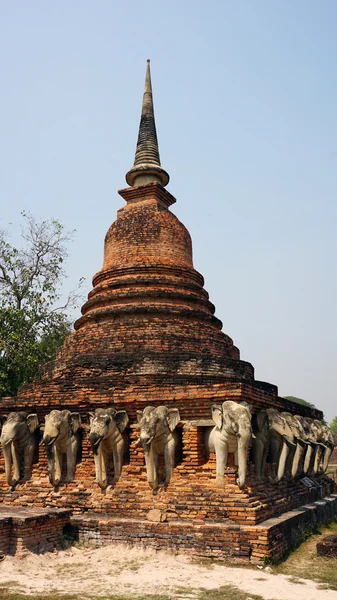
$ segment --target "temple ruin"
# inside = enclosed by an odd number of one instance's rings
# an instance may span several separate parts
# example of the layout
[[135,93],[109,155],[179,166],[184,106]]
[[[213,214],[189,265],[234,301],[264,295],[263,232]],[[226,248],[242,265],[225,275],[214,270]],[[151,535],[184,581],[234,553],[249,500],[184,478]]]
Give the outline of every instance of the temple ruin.
[[[169,208],[177,201],[166,189],[170,176],[161,166],[155,125],[150,70],[148,61],[140,125],[134,164],[125,176],[129,187],[118,191],[125,203],[105,236],[103,268],[93,276],[93,285],[74,331],[59,350],[56,360],[44,367],[40,380],[21,389],[17,398],[1,398],[0,407],[3,452],[0,457],[0,527],[3,534],[0,550],[11,553],[33,548],[31,533],[33,527],[49,540],[51,530],[67,528],[84,541],[97,544],[126,542],[214,557],[247,560],[279,559],[301,538],[301,532],[317,522],[326,522],[337,513],[334,483],[325,473],[330,447],[327,431],[321,427],[322,412],[281,399],[275,385],[255,380],[253,365],[240,359],[240,352],[223,328],[204,286],[203,276],[193,267],[191,235]],[[25,442],[16,442],[11,427],[19,427]]]

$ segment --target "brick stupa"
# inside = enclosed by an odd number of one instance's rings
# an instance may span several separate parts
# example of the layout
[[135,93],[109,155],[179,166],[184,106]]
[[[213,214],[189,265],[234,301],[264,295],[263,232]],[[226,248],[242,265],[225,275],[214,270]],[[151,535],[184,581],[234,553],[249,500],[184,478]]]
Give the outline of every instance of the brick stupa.
[[[37,412],[40,420],[54,408],[80,412],[83,424],[83,444],[82,461],[77,466],[75,482],[52,488],[48,481],[45,454],[42,448],[31,480],[10,491],[1,472],[0,477],[0,497],[4,504],[72,509],[78,530],[85,533],[86,539],[100,528],[100,541],[142,542],[158,548],[170,546],[209,556],[237,556],[256,559],[279,556],[288,546],[280,534],[286,525],[269,523],[272,518],[313,499],[312,492],[297,481],[282,481],[277,485],[257,481],[251,463],[248,486],[240,490],[236,484],[235,467],[227,468],[224,489],[216,487],[214,456],[207,456],[204,444],[205,427],[211,426],[211,405],[225,400],[246,401],[253,405],[253,412],[262,407],[272,407],[321,419],[321,412],[279,398],[276,386],[255,380],[252,364],[240,360],[239,351],[225,333],[205,290],[203,277],[193,267],[191,238],[186,228],[169,209],[176,199],[165,189],[170,177],[161,166],[154,117],[150,70],[148,62],[139,134],[134,164],[125,177],[129,187],[118,192],[126,202],[106,234],[103,267],[93,278],[93,288],[71,335],[59,351],[56,360],[45,367],[40,380],[22,389],[18,398],[1,399],[2,415],[10,410]],[[163,404],[179,408],[182,449],[169,486],[154,493],[147,485],[142,448],[135,443],[138,436],[136,410]],[[120,480],[103,491],[96,484],[93,458],[88,439],[88,410],[112,405],[127,410],[130,421],[129,435],[131,443],[129,461],[123,468]],[[322,476],[320,485],[327,493],[332,485]],[[101,514],[98,527],[97,512]]]

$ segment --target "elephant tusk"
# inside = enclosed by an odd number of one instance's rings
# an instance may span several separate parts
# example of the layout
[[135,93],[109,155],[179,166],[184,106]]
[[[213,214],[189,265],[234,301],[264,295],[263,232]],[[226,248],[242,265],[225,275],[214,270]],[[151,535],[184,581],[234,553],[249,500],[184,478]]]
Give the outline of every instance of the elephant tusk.
[[139,444],[141,440],[139,436],[138,438],[135,442],[135,445],[138,445]]
[[47,442],[43,439],[42,441],[45,445],[50,446],[56,441],[59,436],[58,434],[57,436],[53,438],[48,442]]
[[2,445],[6,446],[9,445],[11,442],[12,444],[13,438],[10,439]]
[[148,445],[153,441],[154,437],[154,435],[150,437],[149,440],[146,441],[147,446]]
[[99,437],[93,445],[95,447],[99,446],[99,445],[103,439],[104,436],[100,436],[102,437]]

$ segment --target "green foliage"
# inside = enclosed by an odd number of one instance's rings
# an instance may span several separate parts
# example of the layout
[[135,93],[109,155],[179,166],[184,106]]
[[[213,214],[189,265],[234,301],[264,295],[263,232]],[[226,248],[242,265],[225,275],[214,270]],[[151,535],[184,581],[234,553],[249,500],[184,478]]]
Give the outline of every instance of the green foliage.
[[66,231],[61,223],[55,220],[49,220],[38,222],[30,215],[23,212],[22,216],[25,221],[25,226],[22,230],[23,247],[17,248],[8,242],[9,235],[7,231],[0,231],[0,396],[15,395],[22,384],[30,382],[38,375],[40,363],[47,362],[55,357],[56,351],[70,331],[69,309],[75,306],[79,297],[78,292],[81,282],[76,291],[70,294],[64,306],[58,307],[60,284],[65,275],[63,266],[67,257],[66,245],[72,238],[72,233]]
[[299,398],[292,396],[284,396],[284,398],[290,401],[295,402],[302,405],[307,406],[311,408],[316,408],[315,405],[301,398]]
[[337,415],[331,422],[329,426],[330,428],[330,430],[333,436],[335,437],[337,433]]
[[[284,562],[272,568],[274,573],[303,578],[321,582],[322,586],[316,589],[325,589],[330,588],[337,591],[337,580],[336,559],[317,555],[316,545],[328,534],[337,533],[337,523],[333,522],[321,530],[317,529],[310,537],[286,558]],[[327,587],[323,588],[324,583]]]
[[[284,398],[291,401],[308,407],[313,409],[317,409],[317,407],[313,404],[301,398],[299,398],[292,396],[284,396]],[[323,414],[323,419],[322,417],[321,422],[323,425],[327,425],[327,424]]]

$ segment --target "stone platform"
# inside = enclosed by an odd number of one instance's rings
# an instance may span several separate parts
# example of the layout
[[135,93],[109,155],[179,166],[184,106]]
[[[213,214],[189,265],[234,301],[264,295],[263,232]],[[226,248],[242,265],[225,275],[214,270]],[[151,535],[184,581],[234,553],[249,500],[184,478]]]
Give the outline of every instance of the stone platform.
[[241,561],[260,562],[267,559],[275,562],[280,560],[300,543],[308,533],[315,531],[316,527],[327,523],[337,517],[337,493],[330,496],[284,513],[278,517],[265,520],[258,525],[239,525],[229,519],[220,522],[208,523],[193,521],[152,522],[148,520],[114,518],[106,514],[88,513],[72,516],[71,521],[72,534],[81,542],[94,546],[99,546],[118,543],[139,544],[159,550],[167,550],[186,553],[194,556]]
[[61,547],[62,537],[64,526],[69,522],[72,510],[53,508],[29,508],[2,506],[0,509],[0,553],[10,555],[16,555],[23,558],[27,551],[39,553],[51,551],[55,548]]

